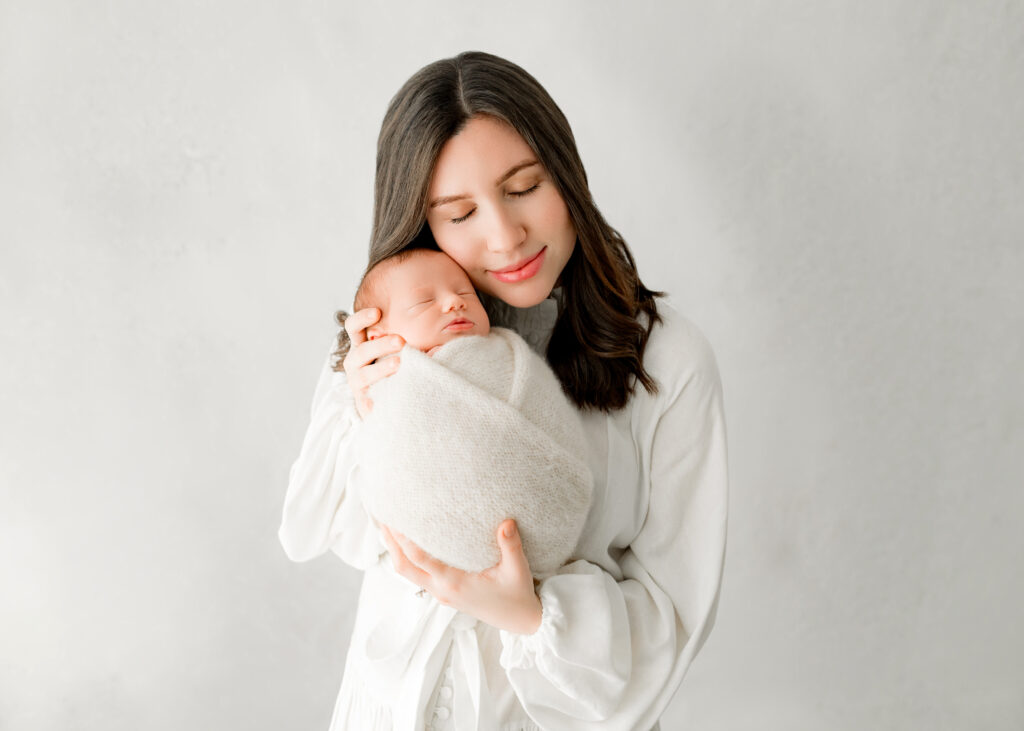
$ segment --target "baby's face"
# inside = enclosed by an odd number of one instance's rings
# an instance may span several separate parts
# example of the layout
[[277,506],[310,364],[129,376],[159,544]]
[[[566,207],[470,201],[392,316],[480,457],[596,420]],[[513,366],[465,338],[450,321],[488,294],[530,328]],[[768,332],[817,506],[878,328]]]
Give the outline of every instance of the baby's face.
[[489,319],[467,275],[452,259],[442,252],[422,251],[402,262],[391,265],[383,274],[381,285],[387,302],[378,325],[368,331],[371,338],[384,334],[399,334],[410,345],[425,352],[463,335],[486,335],[489,331]]

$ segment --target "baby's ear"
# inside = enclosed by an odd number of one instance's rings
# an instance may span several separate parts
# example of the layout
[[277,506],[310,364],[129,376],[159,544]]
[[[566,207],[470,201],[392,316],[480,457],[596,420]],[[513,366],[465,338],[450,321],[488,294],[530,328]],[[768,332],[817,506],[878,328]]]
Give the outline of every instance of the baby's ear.
[[370,327],[366,330],[368,340],[374,340],[387,334],[386,330],[381,326],[379,320],[378,323]]

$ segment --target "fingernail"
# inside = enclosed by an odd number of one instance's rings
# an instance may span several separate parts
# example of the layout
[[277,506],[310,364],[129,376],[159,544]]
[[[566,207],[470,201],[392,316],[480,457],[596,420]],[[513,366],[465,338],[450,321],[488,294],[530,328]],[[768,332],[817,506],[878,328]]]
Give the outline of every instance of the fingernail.
[[515,534],[515,525],[509,525],[504,528],[503,531],[506,538],[512,538]]

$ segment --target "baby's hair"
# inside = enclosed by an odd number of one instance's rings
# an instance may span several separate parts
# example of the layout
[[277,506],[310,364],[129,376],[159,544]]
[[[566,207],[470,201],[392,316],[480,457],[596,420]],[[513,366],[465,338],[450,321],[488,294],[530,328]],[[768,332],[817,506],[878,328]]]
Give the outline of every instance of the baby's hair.
[[[365,271],[357,288],[353,304],[353,312],[372,306],[379,302],[379,280],[384,269],[396,264],[402,263],[416,254],[425,251],[440,251],[433,247],[422,247],[418,246],[404,249],[378,262]],[[340,372],[344,370],[342,363],[352,344],[344,325],[350,314],[343,310],[337,310],[334,315],[335,322],[340,328],[337,337],[337,349],[332,353],[334,360],[331,368],[335,371]]]

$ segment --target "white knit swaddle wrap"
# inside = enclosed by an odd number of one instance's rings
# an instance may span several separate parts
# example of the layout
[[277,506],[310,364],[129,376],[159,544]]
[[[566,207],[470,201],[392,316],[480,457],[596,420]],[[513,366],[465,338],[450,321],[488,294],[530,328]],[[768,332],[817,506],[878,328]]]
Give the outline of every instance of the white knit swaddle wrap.
[[494,535],[505,518],[516,518],[532,573],[540,578],[549,575],[570,558],[586,518],[592,490],[591,474],[584,460],[584,443],[579,417],[563,393],[554,374],[516,333],[502,328],[493,328],[489,336],[466,336],[447,343],[430,357],[408,346],[402,350],[399,371],[371,387],[372,411],[363,424],[358,480],[366,509],[377,521],[399,531],[437,559],[466,571],[480,571],[495,565],[501,556]]

